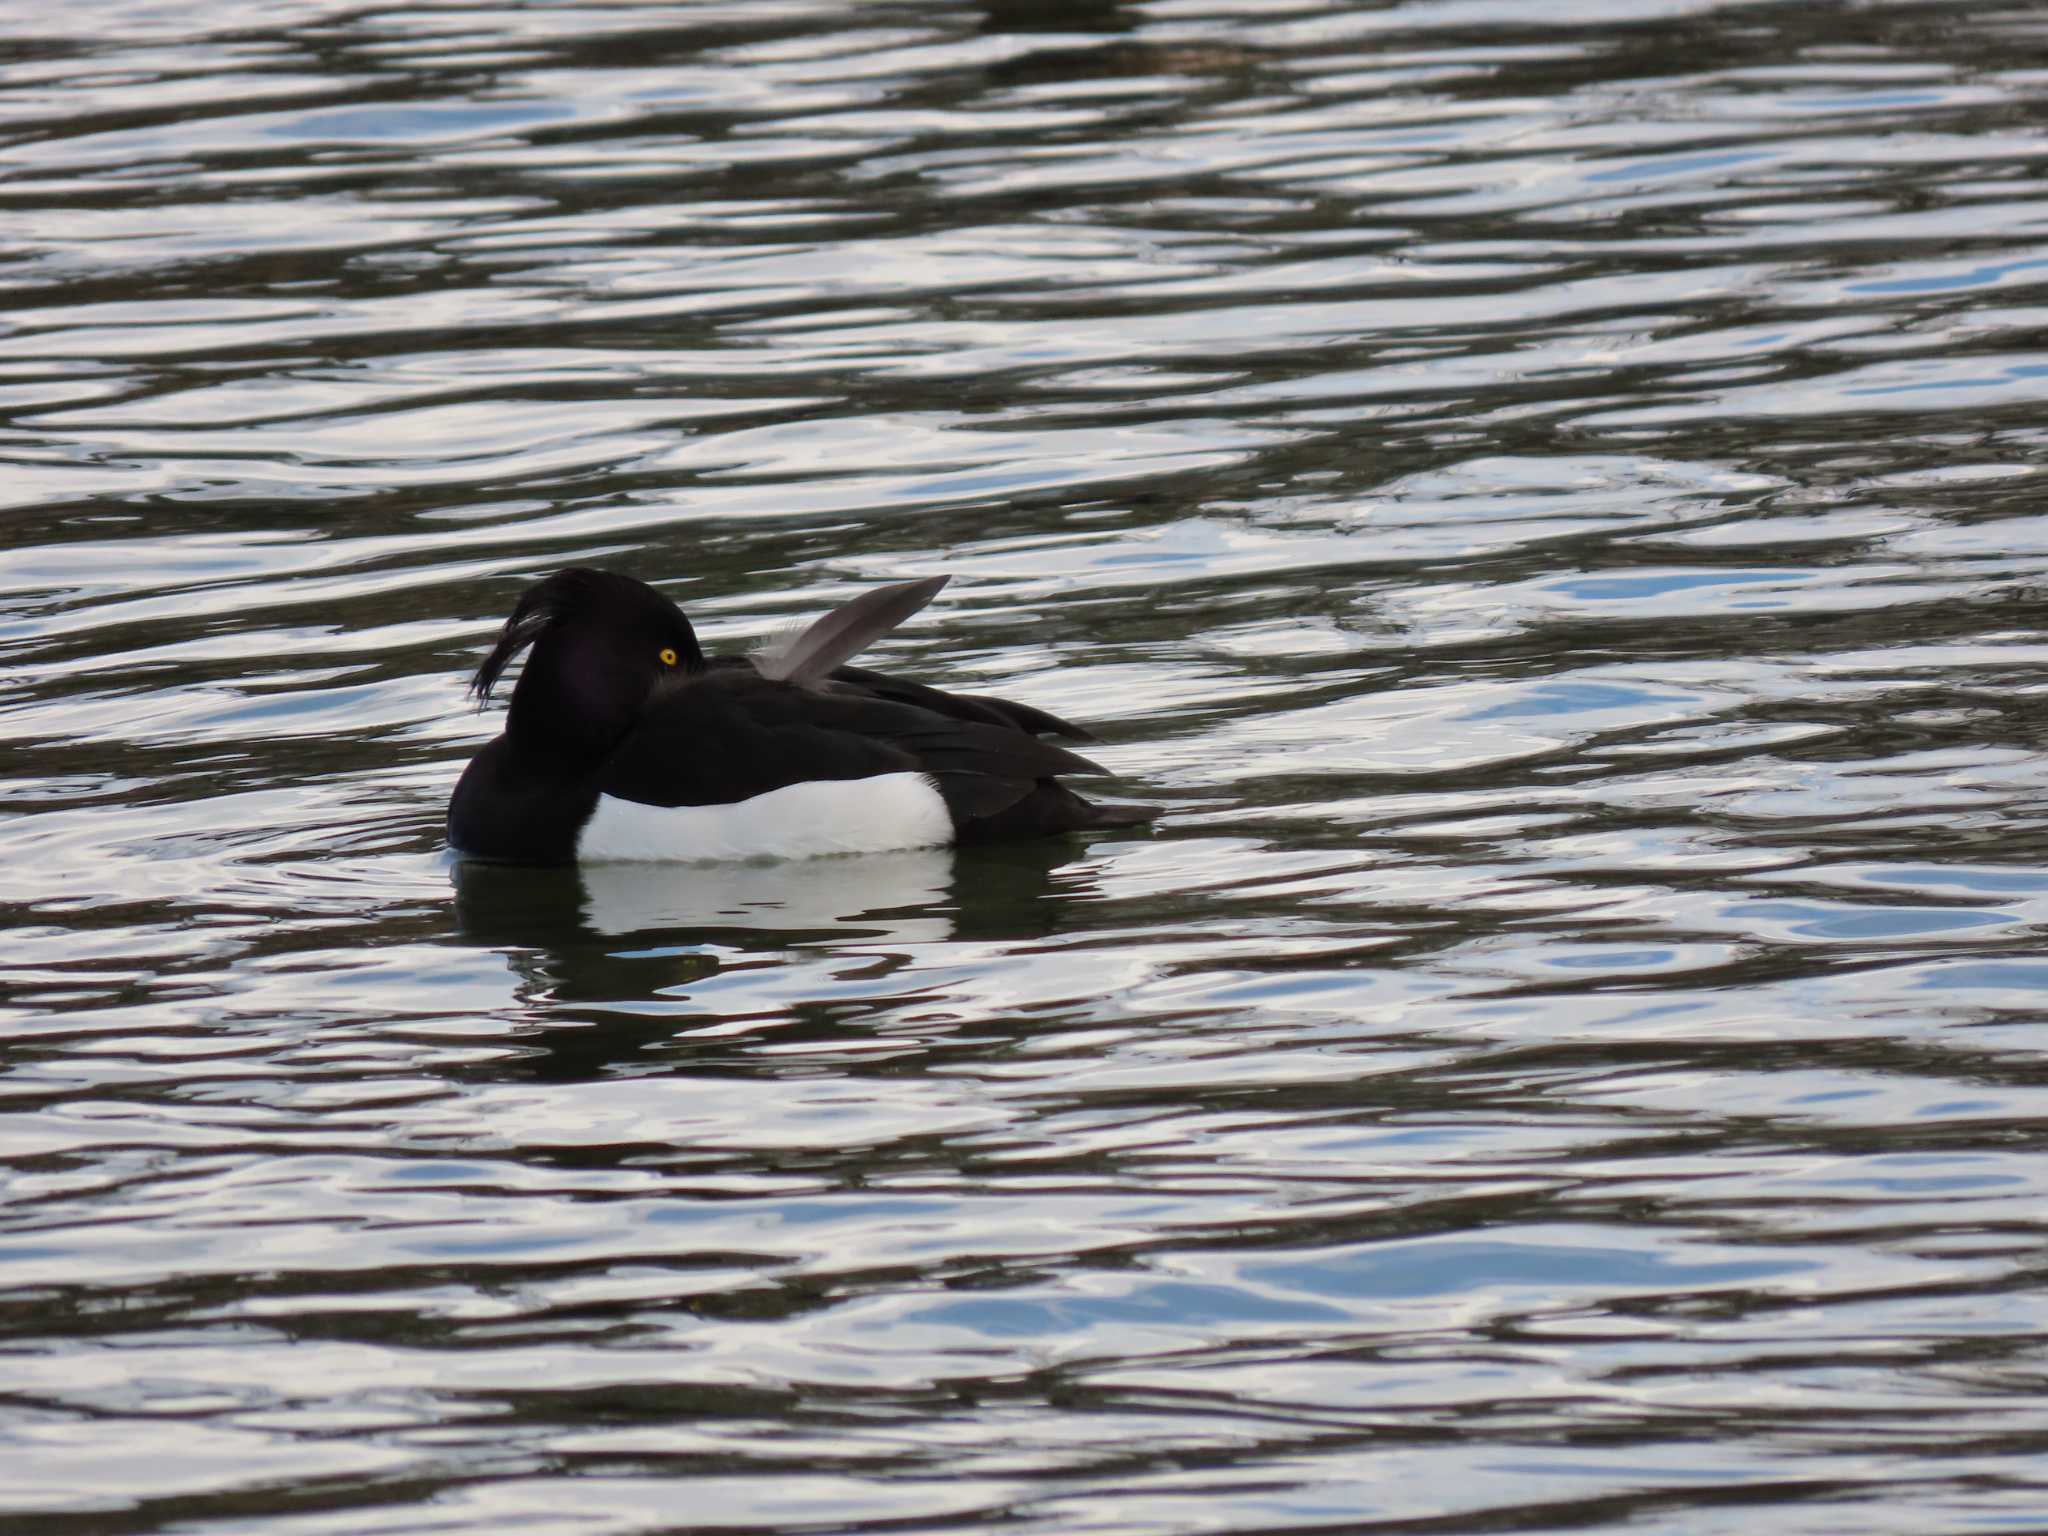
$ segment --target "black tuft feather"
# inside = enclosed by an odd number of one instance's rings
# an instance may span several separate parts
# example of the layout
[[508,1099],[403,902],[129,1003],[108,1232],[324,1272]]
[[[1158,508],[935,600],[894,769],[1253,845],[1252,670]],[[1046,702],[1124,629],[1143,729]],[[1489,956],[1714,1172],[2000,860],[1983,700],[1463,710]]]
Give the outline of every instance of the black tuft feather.
[[593,568],[578,567],[562,570],[529,587],[520,598],[494,646],[479,667],[468,689],[483,707],[502,674],[519,653],[550,632],[580,618],[602,618],[654,603],[664,615],[671,613],[680,632],[675,637],[689,671],[703,667],[703,657],[686,623],[667,600],[637,581]]
[[480,708],[487,704],[493,687],[514,658],[557,621],[559,615],[548,599],[547,589],[552,583],[553,578],[526,591],[503,627],[498,641],[480,665],[469,686]]

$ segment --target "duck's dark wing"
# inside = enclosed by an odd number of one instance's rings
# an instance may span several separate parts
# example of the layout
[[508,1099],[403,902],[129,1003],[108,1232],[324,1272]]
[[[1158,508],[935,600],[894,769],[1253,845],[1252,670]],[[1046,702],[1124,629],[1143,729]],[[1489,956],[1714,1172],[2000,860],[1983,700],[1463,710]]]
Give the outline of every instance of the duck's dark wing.
[[[828,686],[835,684],[854,688],[872,696],[913,705],[957,719],[1009,726],[1035,735],[1055,735],[1071,740],[1090,742],[1099,740],[1092,732],[1050,712],[1023,703],[987,695],[954,693],[860,667],[845,665],[830,672]],[[715,671],[735,669],[757,670],[750,658],[738,656],[710,657],[706,666]]]
[[1056,735],[1072,740],[1090,742],[1098,740],[1093,733],[1058,716],[1026,704],[986,695],[957,694],[861,668],[844,665],[831,674],[832,681],[856,686],[876,696],[912,704],[955,718],[1005,725],[1036,735]]
[[[858,779],[899,772],[930,774],[959,824],[992,817],[1013,808],[1058,774],[1099,774],[1106,771],[1082,756],[1036,736],[980,702],[909,685],[870,689],[857,679],[836,680],[818,689],[763,678],[746,666],[716,666],[659,696],[606,766],[601,789],[616,797],[656,806],[731,804],[801,781]],[[927,692],[956,706],[944,711],[913,701]],[[1068,820],[1069,827],[1097,824],[1090,818]]]

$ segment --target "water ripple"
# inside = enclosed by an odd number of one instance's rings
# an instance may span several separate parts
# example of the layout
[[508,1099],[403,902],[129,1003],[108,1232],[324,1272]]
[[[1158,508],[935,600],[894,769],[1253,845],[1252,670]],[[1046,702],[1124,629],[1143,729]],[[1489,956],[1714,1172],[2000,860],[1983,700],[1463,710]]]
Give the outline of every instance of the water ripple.
[[[182,12],[126,3],[18,19],[0,73],[0,498],[12,533],[0,555],[0,1326],[0,1512],[52,1532],[652,1531],[690,1522],[752,1532],[1008,1523],[1029,1529],[2011,1530],[2040,1500],[2016,1455],[2043,1430],[2038,1286],[2048,779],[2039,753],[2043,286],[2036,18],[1999,6],[1245,5],[1048,0],[912,13],[786,3],[369,10],[304,2]],[[1158,829],[1061,844],[722,869],[484,870],[452,862],[439,823],[458,764],[497,728],[463,686],[523,581],[578,560],[630,568],[678,596],[715,646],[737,647],[872,583],[945,570],[954,582],[878,661],[1085,720],[1120,792],[1164,807]]]

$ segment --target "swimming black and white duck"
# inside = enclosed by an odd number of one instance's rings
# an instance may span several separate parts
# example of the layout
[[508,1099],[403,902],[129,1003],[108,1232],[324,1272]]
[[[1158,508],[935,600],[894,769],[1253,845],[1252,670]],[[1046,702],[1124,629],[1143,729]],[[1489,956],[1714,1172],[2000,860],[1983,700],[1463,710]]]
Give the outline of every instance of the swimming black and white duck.
[[681,608],[644,581],[598,569],[574,568],[549,576],[524,592],[470,686],[481,704],[517,654],[532,647],[512,691],[505,729],[470,762],[455,788],[448,814],[448,842],[465,857],[530,864],[618,860],[724,860],[867,852],[1026,838],[1143,823],[1153,808],[1092,803],[1059,782],[1059,776],[1107,771],[1047,737],[1092,741],[1091,733],[1043,710],[995,697],[952,693],[846,664],[855,654],[923,608],[947,582],[943,576],[872,589],[793,635],[743,656],[706,658]]

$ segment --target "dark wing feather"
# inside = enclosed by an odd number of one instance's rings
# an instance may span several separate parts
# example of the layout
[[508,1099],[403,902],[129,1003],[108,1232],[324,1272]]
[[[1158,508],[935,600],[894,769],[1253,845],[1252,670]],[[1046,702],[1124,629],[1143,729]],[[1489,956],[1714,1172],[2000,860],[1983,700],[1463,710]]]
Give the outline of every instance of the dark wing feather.
[[[1088,742],[1099,740],[1092,732],[1050,712],[1026,704],[989,695],[954,693],[862,667],[843,665],[830,672],[828,684],[845,684],[875,697],[910,704],[955,718],[1008,726],[1037,735],[1056,735],[1072,740]],[[713,671],[740,668],[758,670],[754,662],[744,657],[722,656],[710,658],[705,665]]]
[[1022,703],[986,695],[958,694],[858,667],[842,666],[830,675],[834,682],[850,684],[880,697],[920,706],[952,717],[1009,726],[1036,735],[1056,735],[1081,742],[1098,740],[1091,732],[1049,712]]
[[817,683],[876,639],[893,630],[928,604],[950,578],[939,576],[870,590],[822,617],[786,644],[771,646],[755,654],[753,663],[762,676],[804,685]]
[[1082,756],[1005,723],[962,718],[844,684],[819,692],[760,677],[749,667],[719,667],[694,676],[659,697],[607,765],[602,788],[615,796],[660,806],[732,803],[804,780],[861,778],[906,771],[931,773],[957,811],[986,816],[1024,797],[1037,781],[1061,774],[1099,774],[1106,771]]

